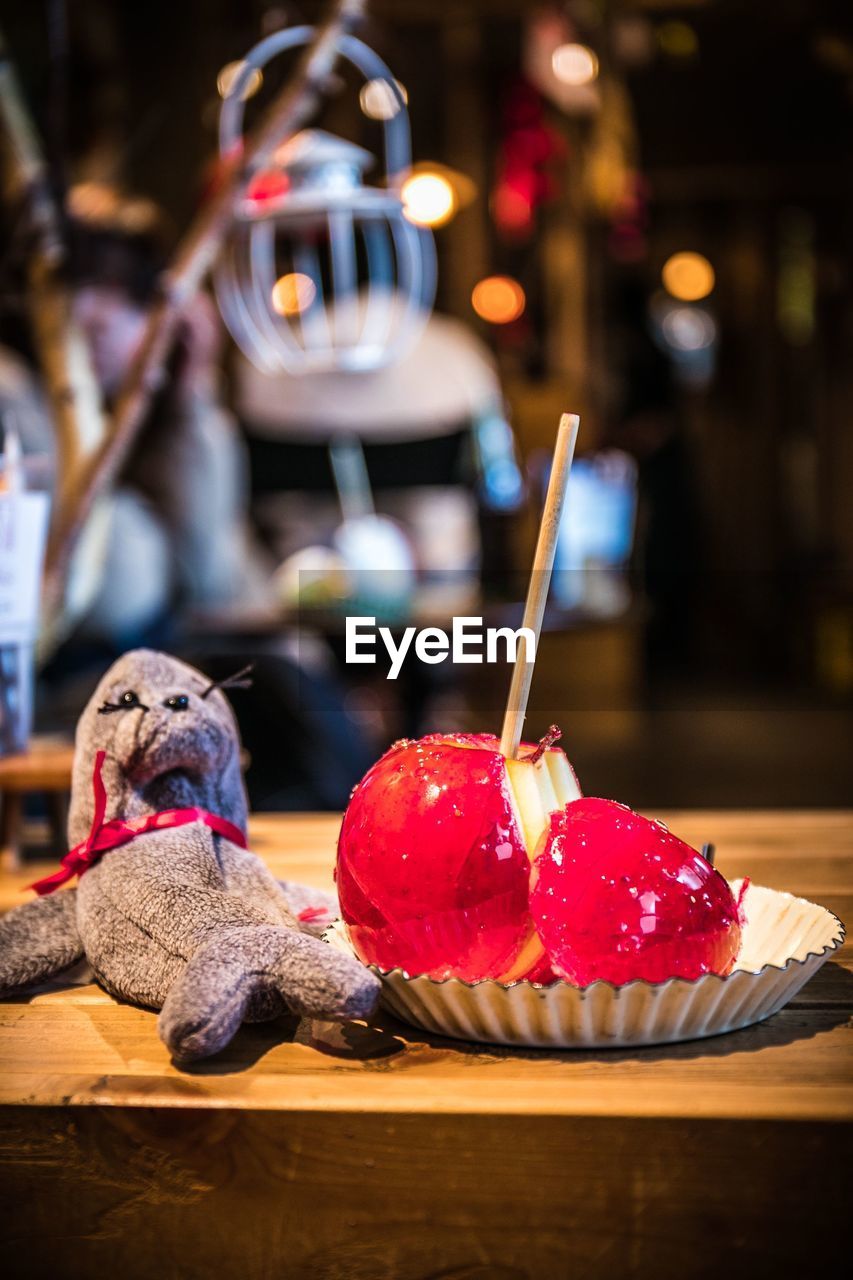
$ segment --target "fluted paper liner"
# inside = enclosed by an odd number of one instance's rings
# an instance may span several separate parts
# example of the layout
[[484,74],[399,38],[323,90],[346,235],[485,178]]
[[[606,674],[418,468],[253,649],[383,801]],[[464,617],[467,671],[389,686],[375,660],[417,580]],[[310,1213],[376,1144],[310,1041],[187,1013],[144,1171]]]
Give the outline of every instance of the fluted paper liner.
[[[639,979],[619,987],[601,980],[581,989],[561,980],[545,986],[524,980],[506,985],[490,980],[468,983],[454,978],[438,981],[425,976],[410,976],[401,969],[382,971],[373,967],[383,983],[382,1001],[395,1016],[431,1032],[460,1039],[536,1047],[610,1048],[671,1043],[720,1034],[758,1023],[784,1008],[844,940],[845,931],[841,921],[825,908],[783,892],[749,884],[742,903],[746,918],[736,968],[725,978],[709,974],[692,981],[676,978],[656,984]],[[325,935],[332,944],[351,950],[345,926],[339,921]],[[731,887],[737,898],[742,882],[733,880]]]

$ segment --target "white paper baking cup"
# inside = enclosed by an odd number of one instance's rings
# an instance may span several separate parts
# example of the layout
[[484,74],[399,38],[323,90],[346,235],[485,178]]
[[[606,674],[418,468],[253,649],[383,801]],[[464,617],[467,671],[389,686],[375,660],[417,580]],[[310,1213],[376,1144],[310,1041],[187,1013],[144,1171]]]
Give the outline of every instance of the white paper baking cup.
[[[582,989],[562,981],[545,986],[523,980],[506,985],[490,980],[469,983],[455,978],[437,981],[423,975],[411,977],[401,969],[383,971],[371,966],[382,982],[382,1002],[395,1016],[430,1032],[459,1039],[535,1047],[611,1048],[672,1043],[721,1034],[755,1024],[773,1015],[793,998],[844,940],[845,930],[840,920],[825,908],[785,893],[750,883],[742,903],[746,918],[737,965],[729,976],[706,975],[693,981],[675,978],[658,984],[639,980],[617,987],[599,980]],[[333,945],[352,951],[345,925],[338,921],[325,935]],[[742,881],[733,881],[731,886],[736,898]]]

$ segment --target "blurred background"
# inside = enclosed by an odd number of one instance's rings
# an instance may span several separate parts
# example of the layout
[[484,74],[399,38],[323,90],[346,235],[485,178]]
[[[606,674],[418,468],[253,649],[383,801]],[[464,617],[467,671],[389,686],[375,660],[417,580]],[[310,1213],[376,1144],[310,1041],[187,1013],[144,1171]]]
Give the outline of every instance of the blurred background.
[[[394,738],[443,728],[500,731],[509,667],[407,664],[399,680],[343,660],[343,613],[373,613],[393,627],[448,624],[453,613],[482,616],[489,625],[518,625],[559,412],[579,411],[582,428],[528,718],[532,739],[557,722],[584,789],[643,808],[849,805],[853,737],[853,168],[853,11],[843,1],[783,0],[745,5],[729,0],[575,0],[548,6],[513,0],[373,0],[360,35],[394,70],[400,99],[343,68],[316,125],[381,158],[383,126],[407,103],[414,165],[402,192],[409,221],[433,231],[437,260],[436,308],[415,344],[395,365],[372,373],[259,371],[225,335],[210,296],[196,302],[114,498],[111,547],[91,607],[38,673],[36,729],[68,732],[98,677],[117,653],[140,642],[174,650],[219,676],[255,660],[255,687],[232,696],[248,749],[251,800],[257,809],[342,808],[353,783]],[[108,404],[132,358],[158,275],[205,194],[215,186],[218,113],[241,56],[264,35],[322,16],[323,6],[242,0],[68,0],[3,5],[2,28],[67,212],[75,306]],[[20,292],[27,242],[7,209],[0,286],[0,402],[12,413],[26,453],[51,460],[50,428]],[[312,306],[310,271],[279,278],[272,304],[278,315],[298,315]],[[245,85],[247,121],[279,89],[293,64],[285,57]]]

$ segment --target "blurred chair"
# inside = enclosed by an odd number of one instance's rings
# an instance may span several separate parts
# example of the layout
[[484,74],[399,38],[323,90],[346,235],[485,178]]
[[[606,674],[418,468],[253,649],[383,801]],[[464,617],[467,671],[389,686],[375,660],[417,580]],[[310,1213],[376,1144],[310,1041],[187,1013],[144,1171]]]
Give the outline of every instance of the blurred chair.
[[[476,573],[481,560],[477,509],[491,492],[512,492],[520,502],[521,486],[511,434],[502,412],[502,394],[494,362],[484,344],[460,321],[434,313],[414,349],[395,365],[372,372],[293,376],[263,374],[239,356],[235,380],[235,408],[248,436],[255,510],[279,559],[310,543],[329,539],[340,518],[328,455],[329,443],[344,437],[361,442],[377,509],[401,521],[413,541],[419,568],[425,574]],[[496,419],[504,422],[504,434],[490,432],[488,449],[481,448],[478,426]],[[484,468],[503,469],[503,487],[482,483]]]
[[24,833],[25,805],[28,797],[37,796],[44,799],[50,830],[51,852],[53,856],[63,855],[67,848],[66,825],[74,749],[72,741],[42,736],[33,738],[26,752],[0,759],[0,868],[7,871],[17,869],[20,864]]

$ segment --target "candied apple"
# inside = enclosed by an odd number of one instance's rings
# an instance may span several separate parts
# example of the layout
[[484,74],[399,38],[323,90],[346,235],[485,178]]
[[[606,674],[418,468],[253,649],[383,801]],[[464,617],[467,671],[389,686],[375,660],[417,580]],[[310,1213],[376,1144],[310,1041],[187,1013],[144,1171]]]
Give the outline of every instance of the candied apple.
[[675,977],[694,979],[709,973],[728,975],[735,961],[740,943],[739,907],[725,879],[704,857],[657,822],[652,821],[613,801],[583,797],[551,816],[535,858],[530,899],[531,914],[556,975],[580,987],[602,978],[617,986],[638,978],[657,983]]
[[529,890],[532,855],[548,824],[549,815],[580,795],[577,780],[563,751],[553,745],[560,732],[554,729],[538,747],[522,746],[517,760],[504,759],[495,736],[466,734],[438,735],[396,743],[368,772],[355,789],[345,814],[339,840],[336,878],[342,914],[356,952],[365,963],[443,978],[515,980],[535,970],[543,961],[543,947],[529,914]]

